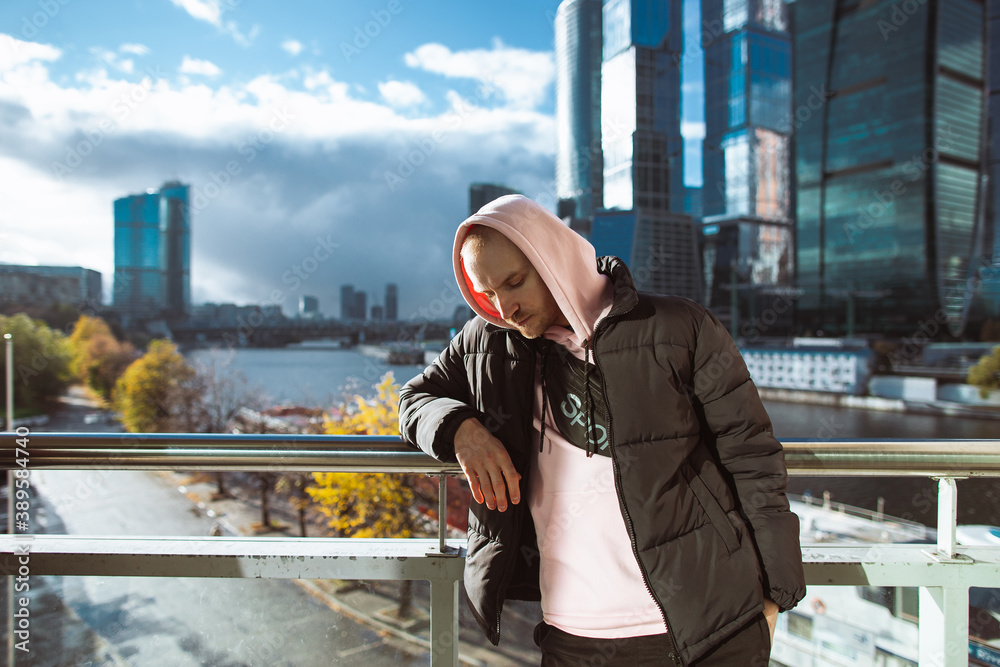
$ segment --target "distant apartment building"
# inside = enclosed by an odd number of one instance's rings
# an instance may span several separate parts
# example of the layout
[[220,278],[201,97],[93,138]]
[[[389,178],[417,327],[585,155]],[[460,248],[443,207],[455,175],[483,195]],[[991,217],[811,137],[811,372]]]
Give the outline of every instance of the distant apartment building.
[[302,318],[318,318],[322,316],[319,310],[319,302],[317,297],[309,295],[301,295],[299,302],[299,310],[298,315]]
[[137,317],[184,317],[190,313],[190,229],[189,186],[176,182],[167,182],[160,189],[116,199],[114,203],[114,215],[115,271],[112,302],[115,310],[126,316]]
[[469,215],[472,215],[479,211],[484,205],[502,196],[512,194],[519,194],[516,190],[503,185],[484,183],[472,183],[469,189]]
[[398,286],[393,283],[386,284],[385,295],[385,319],[389,321],[396,321],[398,318]]
[[81,267],[18,265],[7,264],[0,264],[0,304],[27,307],[45,307],[63,304],[74,306],[86,305],[93,309],[98,309],[102,304],[102,277],[99,272]]
[[970,0],[946,0],[908,5],[905,20],[899,20],[899,3],[892,1],[811,0],[792,4],[797,251],[799,325],[804,332],[844,333],[846,320],[856,317],[859,330],[906,337],[929,327],[939,337],[960,336],[966,331],[975,284],[969,280],[983,263],[986,192],[987,15],[984,4]]
[[341,286],[341,320],[365,320],[367,313],[367,294],[362,291],[356,291],[353,286],[354,285],[346,284]]

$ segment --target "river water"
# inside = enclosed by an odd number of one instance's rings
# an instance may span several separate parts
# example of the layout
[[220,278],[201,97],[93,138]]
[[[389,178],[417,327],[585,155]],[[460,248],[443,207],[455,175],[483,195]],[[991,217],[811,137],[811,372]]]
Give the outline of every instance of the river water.
[[[194,350],[187,355],[196,362],[211,359],[245,375],[250,385],[267,394],[272,402],[314,406],[330,406],[353,394],[372,395],[374,385],[390,370],[400,385],[418,374],[423,367],[390,365],[352,350],[287,349]],[[961,439],[1000,438],[1000,421],[958,417],[923,415],[768,401],[765,405],[772,419],[775,435],[780,439]],[[936,523],[936,482],[920,478],[839,477],[791,477],[788,486],[789,493],[821,495],[829,490],[834,500],[875,510],[880,497],[885,500],[885,513],[922,522],[932,526]],[[1000,482],[986,478],[959,481],[959,522],[1000,525]]]

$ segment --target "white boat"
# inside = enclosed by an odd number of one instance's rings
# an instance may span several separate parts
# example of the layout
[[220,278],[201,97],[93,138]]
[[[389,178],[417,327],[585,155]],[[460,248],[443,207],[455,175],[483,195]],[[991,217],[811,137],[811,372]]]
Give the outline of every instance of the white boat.
[[[846,586],[808,586],[805,599],[794,609],[779,615],[771,655],[771,667],[918,667],[918,588]],[[839,544],[910,543],[936,543],[936,531],[921,524],[830,501],[828,494],[822,501],[789,495],[791,508],[800,517],[800,540],[803,546]],[[977,622],[971,626],[969,665],[1000,666],[1000,603],[1000,589],[971,589],[970,600]],[[1000,528],[989,526],[959,526],[957,533],[959,543],[1000,545]]]

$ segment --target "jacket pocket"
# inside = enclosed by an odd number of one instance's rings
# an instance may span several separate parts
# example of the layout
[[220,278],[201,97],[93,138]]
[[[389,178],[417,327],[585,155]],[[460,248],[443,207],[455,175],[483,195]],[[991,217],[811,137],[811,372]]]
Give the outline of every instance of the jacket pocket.
[[696,474],[692,474],[688,482],[690,489],[704,510],[711,523],[719,534],[726,547],[727,551],[731,554],[739,549],[740,543],[739,536],[718,501],[705,484]]

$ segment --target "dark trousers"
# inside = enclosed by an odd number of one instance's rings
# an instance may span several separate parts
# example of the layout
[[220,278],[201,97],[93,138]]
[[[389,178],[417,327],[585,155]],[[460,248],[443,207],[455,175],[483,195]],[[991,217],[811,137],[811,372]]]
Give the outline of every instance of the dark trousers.
[[[673,649],[672,642],[666,634],[614,639],[600,639],[575,636],[542,622],[535,628],[534,639],[542,652],[541,667],[621,667],[674,665],[669,656]],[[767,667],[770,653],[770,633],[766,619],[762,612],[758,617],[689,667]]]

